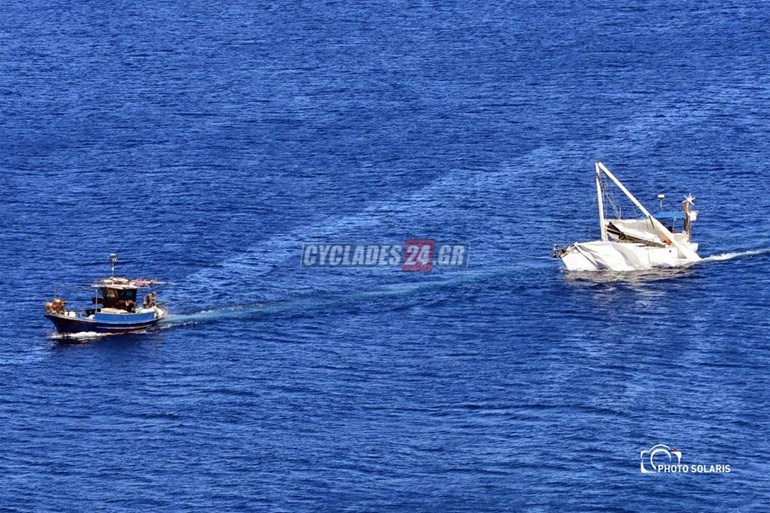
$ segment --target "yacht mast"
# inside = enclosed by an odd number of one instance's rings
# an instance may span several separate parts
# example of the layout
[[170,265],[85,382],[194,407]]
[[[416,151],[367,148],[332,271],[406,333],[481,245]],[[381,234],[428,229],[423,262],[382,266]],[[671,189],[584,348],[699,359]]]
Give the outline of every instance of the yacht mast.
[[600,163],[597,162],[595,168],[596,173],[595,177],[598,203],[600,227],[601,239],[604,243],[608,241],[608,237],[606,228],[604,207],[603,200],[603,192],[601,180],[601,172],[599,167]]

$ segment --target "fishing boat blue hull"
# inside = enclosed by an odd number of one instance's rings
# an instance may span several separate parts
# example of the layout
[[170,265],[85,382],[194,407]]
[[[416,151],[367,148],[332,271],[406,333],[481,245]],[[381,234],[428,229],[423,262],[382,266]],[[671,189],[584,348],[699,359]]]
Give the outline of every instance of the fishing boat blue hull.
[[92,306],[80,309],[67,308],[67,302],[64,298],[54,295],[53,301],[45,302],[45,317],[51,320],[59,333],[70,334],[94,332],[99,333],[121,333],[142,331],[154,326],[168,315],[167,310],[156,302],[157,292],[152,291],[145,295],[142,303],[137,303],[139,289],[146,288],[159,284],[158,280],[132,279],[114,276],[115,266],[118,260],[116,254],[110,254],[111,273],[110,277],[97,280],[90,286],[95,290],[91,300]]
[[146,330],[159,322],[165,315],[157,315],[153,312],[145,313],[132,313],[118,314],[96,313],[92,318],[51,313],[46,313],[45,317],[53,322],[58,332],[63,333],[79,333],[86,332],[109,333],[123,333]]

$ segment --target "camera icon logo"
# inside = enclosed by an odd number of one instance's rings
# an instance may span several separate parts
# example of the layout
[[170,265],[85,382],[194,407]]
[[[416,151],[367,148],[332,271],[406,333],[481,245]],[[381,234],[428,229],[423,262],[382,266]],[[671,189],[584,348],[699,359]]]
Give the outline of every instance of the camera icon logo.
[[655,473],[659,472],[659,466],[655,462],[656,458],[660,461],[664,461],[667,457],[667,463],[679,465],[681,464],[682,453],[675,447],[670,447],[664,444],[656,444],[648,450],[641,451],[640,455],[641,457],[640,468],[642,473]]

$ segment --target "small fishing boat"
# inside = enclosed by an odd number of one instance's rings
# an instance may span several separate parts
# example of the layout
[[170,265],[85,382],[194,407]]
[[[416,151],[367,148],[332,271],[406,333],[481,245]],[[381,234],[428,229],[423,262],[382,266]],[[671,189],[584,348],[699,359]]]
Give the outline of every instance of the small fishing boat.
[[[692,226],[697,219],[697,213],[694,209],[694,196],[688,195],[682,203],[682,211],[651,214],[601,162],[595,164],[595,175],[599,212],[600,240],[572,244],[565,247],[554,247],[553,256],[560,259],[569,271],[614,271],[618,272],[646,270],[664,267],[678,267],[691,264],[701,259],[697,253],[698,244],[691,240]],[[605,182],[605,178],[610,180],[631,202],[641,213],[642,218],[623,218],[612,197],[608,195],[608,186]],[[608,202],[613,205],[615,215],[611,218],[606,217],[605,206]],[[662,208],[665,195],[659,194]]]
[[145,294],[141,307],[137,303],[138,290],[160,284],[157,280],[131,279],[113,276],[117,259],[116,254],[110,254],[112,272],[110,277],[98,280],[91,285],[94,292],[90,306],[82,309],[69,309],[64,298],[56,297],[51,301],[45,303],[45,317],[52,321],[58,332],[67,334],[88,332],[105,333],[121,333],[141,331],[151,327],[168,315],[167,310],[156,301],[158,295],[154,290]]

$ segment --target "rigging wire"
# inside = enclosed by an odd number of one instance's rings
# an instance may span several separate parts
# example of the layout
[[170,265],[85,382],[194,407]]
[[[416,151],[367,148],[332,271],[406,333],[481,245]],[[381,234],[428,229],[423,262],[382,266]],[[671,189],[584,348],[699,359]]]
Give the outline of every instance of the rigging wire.
[[[616,219],[623,219],[622,210],[622,206],[616,198],[614,191],[615,187],[614,184],[610,183],[606,176],[603,173],[601,177],[603,198],[605,205],[609,205],[614,213]],[[641,216],[641,212],[637,209],[635,205],[631,204],[632,212]]]

